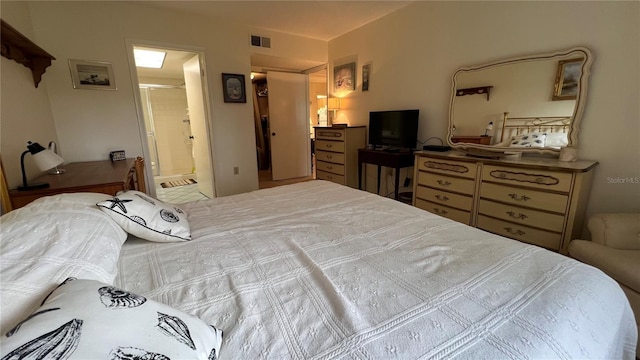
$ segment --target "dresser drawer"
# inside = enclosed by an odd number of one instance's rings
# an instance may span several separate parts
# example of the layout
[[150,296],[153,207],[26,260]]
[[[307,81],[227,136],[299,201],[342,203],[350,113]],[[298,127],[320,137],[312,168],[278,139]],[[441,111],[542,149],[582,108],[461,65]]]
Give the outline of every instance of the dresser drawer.
[[316,129],[315,138],[318,139],[326,139],[331,140],[344,141],[345,137],[345,130],[343,129]]
[[318,150],[324,150],[338,152],[344,152],[345,147],[344,146],[344,142],[340,141],[317,140],[316,140],[315,144],[315,148]]
[[531,189],[518,188],[482,182],[480,192],[480,197],[486,199],[495,200],[507,203],[560,213],[564,214],[567,207],[568,200],[568,196],[564,195],[544,192]]
[[562,232],[564,221],[564,216],[540,211],[522,208],[512,205],[508,205],[485,200],[480,200],[478,213],[525,225],[537,227],[556,232]]
[[470,212],[460,210],[434,203],[430,202],[420,199],[416,199],[415,206],[419,208],[430,212],[464,224],[469,225],[471,217]]
[[474,192],[475,181],[471,179],[458,178],[440,174],[421,172],[418,175],[418,184],[444,190],[472,195]]
[[483,167],[482,180],[514,185],[530,187],[547,190],[566,192],[570,190],[572,183],[572,174],[566,173],[538,170],[504,167],[489,165]]
[[463,177],[468,178],[475,179],[477,170],[477,165],[474,163],[470,163],[455,161],[435,159],[419,157],[418,164],[418,169],[420,170]]
[[326,180],[334,182],[342,185],[346,185],[345,178],[345,176],[341,175],[334,174],[327,172],[318,170],[317,172],[316,170],[316,179],[322,180]]
[[318,170],[329,172],[335,174],[344,175],[345,173],[345,169],[344,165],[320,161],[317,161],[316,163],[317,167],[317,171]]
[[335,163],[340,164],[344,164],[345,162],[345,157],[343,153],[339,153],[323,151],[316,150],[315,154],[316,156],[316,160],[319,161],[323,161]]
[[492,218],[479,214],[477,222],[477,227],[496,234],[532,244],[559,251],[561,242],[561,234],[532,228],[526,226],[513,223]]
[[472,206],[472,197],[468,196],[455,194],[444,191],[426,187],[422,186],[417,186],[416,191],[416,197],[420,199],[452,207],[463,210],[470,211]]

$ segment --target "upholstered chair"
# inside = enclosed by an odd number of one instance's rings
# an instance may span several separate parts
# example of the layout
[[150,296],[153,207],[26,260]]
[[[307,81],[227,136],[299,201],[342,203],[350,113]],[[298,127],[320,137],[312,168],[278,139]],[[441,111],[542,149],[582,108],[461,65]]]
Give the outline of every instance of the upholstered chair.
[[[574,240],[570,243],[569,252],[571,257],[600,269],[618,282],[628,298],[635,316],[640,331],[640,213],[635,214],[627,213],[619,213],[615,214],[599,214],[591,216],[588,221],[588,226],[591,236],[591,241],[581,240]],[[635,355],[640,359],[640,335]]]

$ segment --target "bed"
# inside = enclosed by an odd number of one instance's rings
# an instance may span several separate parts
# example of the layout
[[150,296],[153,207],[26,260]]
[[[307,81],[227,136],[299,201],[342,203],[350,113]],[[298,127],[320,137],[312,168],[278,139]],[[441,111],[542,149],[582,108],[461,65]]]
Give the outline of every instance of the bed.
[[[511,358],[525,359],[558,358],[635,358],[637,327],[629,304],[616,282],[597,269],[553,252],[479,230],[384,197],[319,180],[179,205],[190,225],[191,240],[178,242],[150,242],[124,233],[111,218],[93,204],[103,200],[96,194],[65,194],[40,200],[2,217],[2,334],[41,305],[43,298],[69,276],[105,282],[194,316],[224,332],[218,354],[220,359],[322,359],[345,358],[372,359],[391,358],[414,359],[461,358],[486,359]],[[47,221],[60,221],[56,226],[45,226]],[[56,248],[62,244],[68,255]],[[12,350],[3,345],[3,355]],[[60,262],[60,256],[74,259]]]
[[546,147],[559,149],[568,145],[569,133],[571,126],[572,117],[568,116],[519,117],[509,117],[509,112],[504,112],[500,136],[497,140],[496,146],[521,148],[524,147]]

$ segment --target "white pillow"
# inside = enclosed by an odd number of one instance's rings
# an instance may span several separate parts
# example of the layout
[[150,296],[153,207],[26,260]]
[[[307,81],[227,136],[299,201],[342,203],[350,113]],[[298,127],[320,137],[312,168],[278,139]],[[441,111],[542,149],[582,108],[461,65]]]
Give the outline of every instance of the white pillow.
[[567,146],[568,144],[568,134],[563,132],[546,132],[545,146],[558,148]]
[[140,238],[157,242],[178,242],[191,240],[190,227],[185,214],[179,207],[154,199],[139,191],[132,190],[121,192],[111,199],[97,203],[100,208],[110,216],[127,232]]
[[3,359],[41,358],[71,359],[217,359],[222,341],[222,331],[193,316],[172,308],[166,305],[97,281],[68,278],[46,298],[41,307],[2,337]]
[[516,136],[512,136],[509,146],[512,147],[544,147],[547,134],[543,133],[527,133],[525,134],[521,134]]
[[127,238],[126,232],[109,216],[96,207],[94,203],[113,197],[105,194],[63,194],[54,196],[43,197],[19,209],[9,212],[0,218],[0,332],[14,325],[40,305],[38,299],[41,299],[67,277],[78,277],[109,283],[113,282],[118,270],[118,260],[122,246]]

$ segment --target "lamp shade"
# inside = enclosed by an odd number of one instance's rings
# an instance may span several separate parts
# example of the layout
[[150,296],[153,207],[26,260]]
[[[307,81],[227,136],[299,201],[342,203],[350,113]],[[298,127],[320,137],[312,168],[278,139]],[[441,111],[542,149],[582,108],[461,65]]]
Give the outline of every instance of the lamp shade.
[[45,149],[33,155],[33,159],[35,164],[41,171],[45,171],[53,168],[57,166],[62,164],[64,161],[60,156],[56,154],[52,151],[48,149]]
[[340,98],[332,97],[330,98],[328,98],[328,109],[331,110],[339,110],[340,108]]

